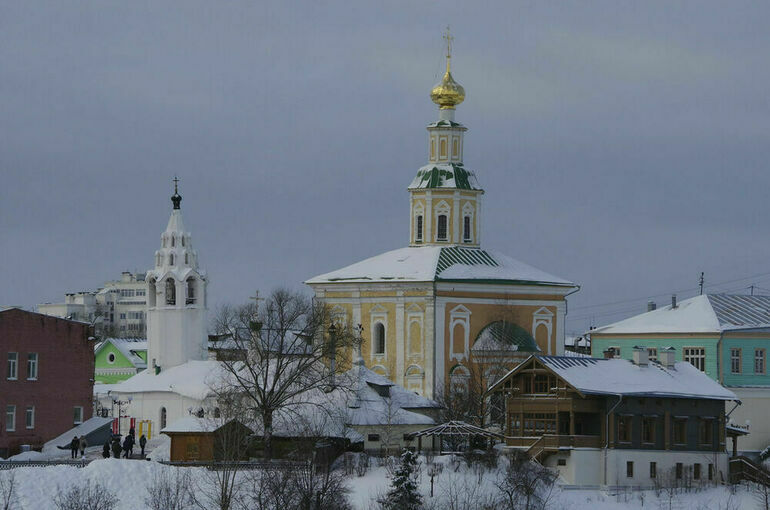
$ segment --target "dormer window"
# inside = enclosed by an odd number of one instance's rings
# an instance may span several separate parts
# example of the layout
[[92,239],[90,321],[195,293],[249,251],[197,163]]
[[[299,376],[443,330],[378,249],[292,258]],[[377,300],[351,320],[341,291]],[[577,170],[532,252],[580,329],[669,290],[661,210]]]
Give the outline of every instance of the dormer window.
[[416,233],[415,238],[416,242],[422,242],[423,240],[423,216],[419,214],[416,218]]
[[472,241],[471,234],[471,220],[470,216],[465,215],[463,223],[463,241],[467,243]]
[[447,215],[442,214],[438,216],[437,223],[437,241],[447,241]]

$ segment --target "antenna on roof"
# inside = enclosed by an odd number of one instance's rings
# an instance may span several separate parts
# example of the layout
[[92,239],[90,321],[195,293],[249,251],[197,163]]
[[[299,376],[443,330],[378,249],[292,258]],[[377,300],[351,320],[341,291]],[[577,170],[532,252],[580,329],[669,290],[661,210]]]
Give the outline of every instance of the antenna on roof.
[[704,272],[701,272],[699,280],[700,295],[704,294],[703,293],[704,281],[704,276],[705,276]]

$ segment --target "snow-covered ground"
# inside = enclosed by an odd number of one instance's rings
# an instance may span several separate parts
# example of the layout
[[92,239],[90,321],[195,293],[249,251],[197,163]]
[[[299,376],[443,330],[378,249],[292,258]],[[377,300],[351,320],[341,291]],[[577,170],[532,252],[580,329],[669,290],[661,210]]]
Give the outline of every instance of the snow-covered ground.
[[[53,509],[53,498],[61,490],[90,481],[101,484],[116,494],[120,501],[115,510],[144,510],[148,484],[164,471],[188,469],[194,477],[202,476],[203,468],[175,468],[149,461],[116,459],[98,459],[82,469],[63,465],[42,468],[26,467],[0,473],[5,478],[11,471],[15,474],[19,498],[18,510],[40,510]],[[643,510],[650,508],[661,508],[707,510],[751,510],[760,508],[753,496],[746,487],[740,486],[733,495],[728,487],[718,487],[677,494],[669,502],[669,495],[664,492],[656,495],[655,491],[609,493],[597,490],[569,490],[555,489],[548,508],[583,510],[612,510],[616,509]],[[480,471],[466,467],[465,462],[453,462],[450,457],[440,457],[435,460],[444,470],[435,478],[434,499],[447,498],[477,502],[481,502],[495,491],[495,483],[501,471]],[[373,467],[363,476],[350,475],[348,484],[351,490],[350,500],[356,509],[374,508],[373,502],[376,497],[386,492],[389,484],[388,469],[384,466]],[[421,456],[420,487],[426,501],[430,500],[430,479],[425,458]],[[447,506],[440,503],[439,508]]]

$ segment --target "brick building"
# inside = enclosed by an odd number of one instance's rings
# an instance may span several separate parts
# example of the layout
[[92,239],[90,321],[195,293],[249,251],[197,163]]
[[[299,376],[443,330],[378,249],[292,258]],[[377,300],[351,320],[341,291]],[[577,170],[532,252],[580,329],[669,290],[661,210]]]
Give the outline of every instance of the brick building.
[[0,310],[0,359],[5,364],[0,381],[0,458],[18,453],[20,445],[29,444],[35,448],[91,417],[94,368],[92,329],[88,324],[16,309]]

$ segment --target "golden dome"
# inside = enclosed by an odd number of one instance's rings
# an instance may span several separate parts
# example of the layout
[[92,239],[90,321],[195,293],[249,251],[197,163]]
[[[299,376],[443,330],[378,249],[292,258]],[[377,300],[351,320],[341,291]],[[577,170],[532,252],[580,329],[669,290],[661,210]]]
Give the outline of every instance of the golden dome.
[[432,101],[440,106],[440,109],[454,109],[455,106],[463,102],[465,98],[465,92],[463,87],[453,79],[450,71],[449,60],[447,60],[447,69],[441,82],[435,85],[431,91],[430,96]]

